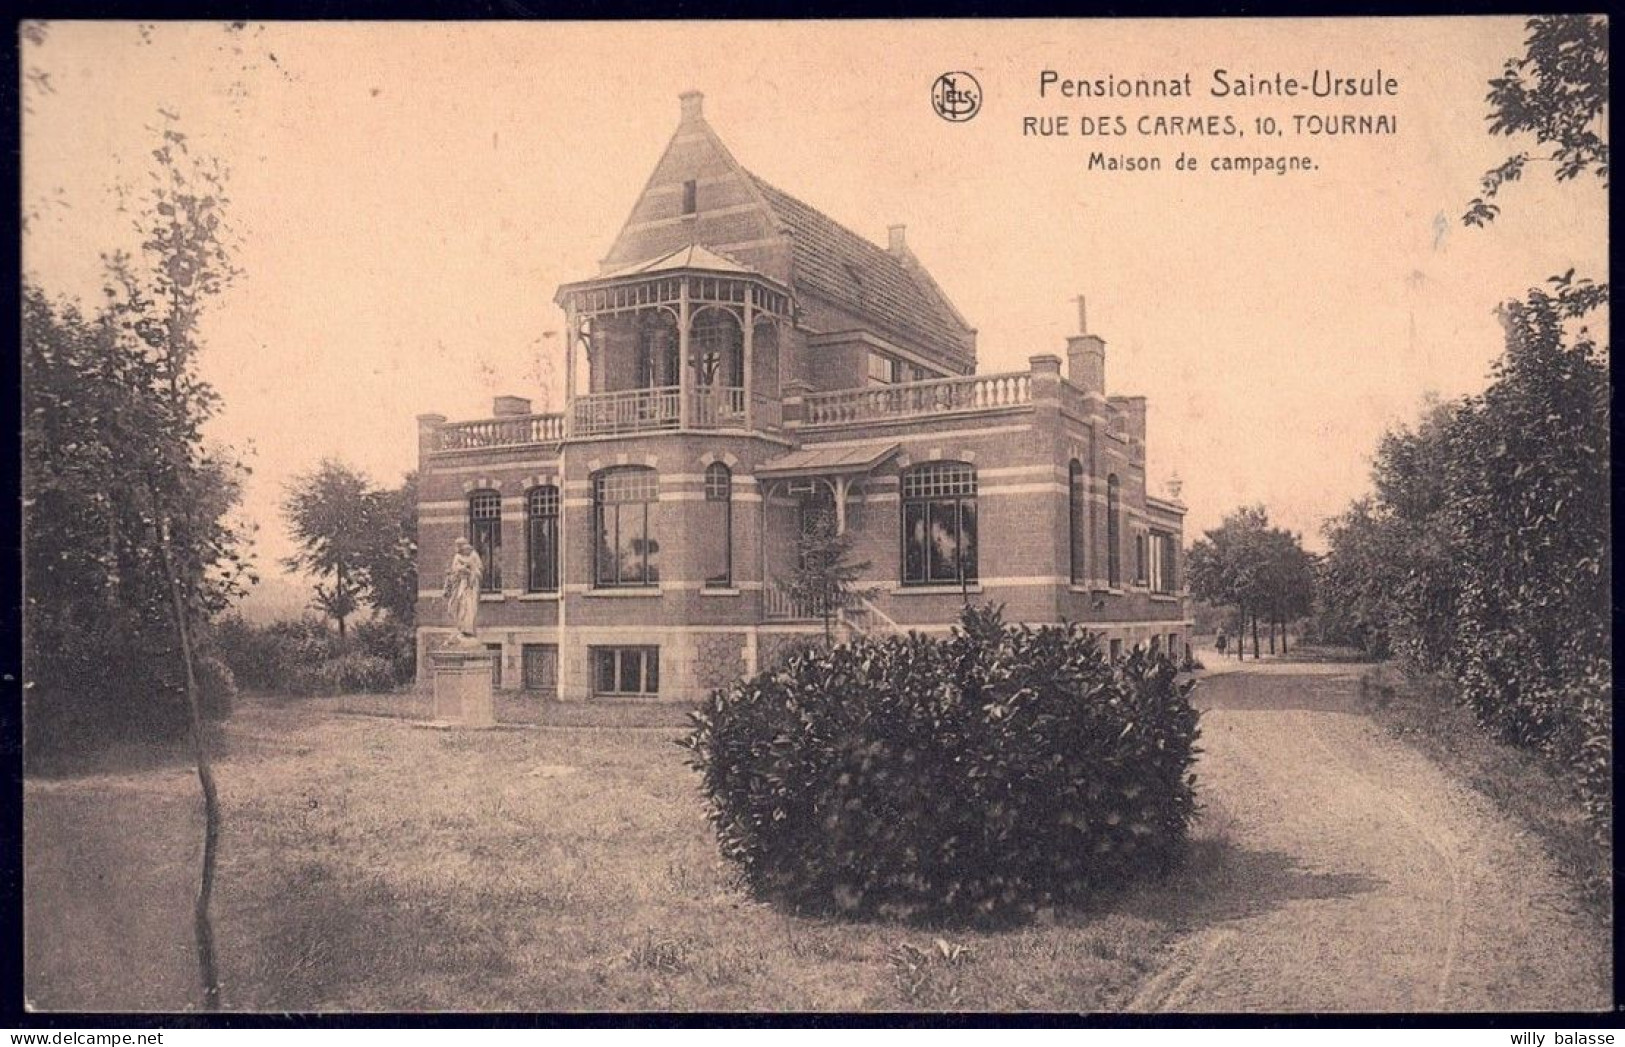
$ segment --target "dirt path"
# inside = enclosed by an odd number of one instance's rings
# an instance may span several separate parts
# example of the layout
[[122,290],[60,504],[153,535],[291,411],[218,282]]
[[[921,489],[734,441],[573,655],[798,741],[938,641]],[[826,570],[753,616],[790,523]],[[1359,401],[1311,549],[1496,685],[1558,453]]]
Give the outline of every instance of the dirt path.
[[1182,937],[1131,1002],[1131,1011],[1214,1012],[1597,1010],[1610,1007],[1611,958],[1606,935],[1572,905],[1565,885],[1535,840],[1420,754],[1388,736],[1356,708],[1358,666],[1267,663],[1208,676],[1196,695],[1205,710],[1199,775],[1210,814],[1234,844],[1215,891],[1190,914],[1191,933]]

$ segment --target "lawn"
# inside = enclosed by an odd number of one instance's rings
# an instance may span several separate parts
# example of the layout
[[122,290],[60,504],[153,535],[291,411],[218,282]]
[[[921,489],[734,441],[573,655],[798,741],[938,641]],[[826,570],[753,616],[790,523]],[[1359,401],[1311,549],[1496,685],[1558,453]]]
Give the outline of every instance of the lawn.
[[[250,1011],[1025,1010],[1080,1012],[1118,1009],[1128,1000],[1224,858],[1225,842],[1200,826],[1190,868],[1169,880],[996,933],[800,918],[749,898],[717,855],[691,772],[676,744],[683,717],[670,708],[504,706],[505,729],[481,732],[424,729],[409,722],[422,698],[400,697],[245,701],[215,741],[225,824],[215,908],[225,1008]],[[25,801],[25,992],[31,1007],[48,1010],[177,1010],[197,1007],[190,921],[200,821],[195,782],[183,762],[28,780]]]

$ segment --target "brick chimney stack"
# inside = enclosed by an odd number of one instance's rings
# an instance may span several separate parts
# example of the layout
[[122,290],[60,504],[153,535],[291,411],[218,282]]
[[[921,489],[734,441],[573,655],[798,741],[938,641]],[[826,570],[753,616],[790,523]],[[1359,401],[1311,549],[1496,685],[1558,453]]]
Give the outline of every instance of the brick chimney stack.
[[893,224],[888,227],[889,250],[892,255],[901,257],[907,253],[906,236],[906,226],[902,224]]
[[703,93],[697,90],[688,90],[679,95],[680,101],[681,122],[686,123],[703,118]]
[[1079,332],[1067,339],[1068,379],[1071,384],[1084,392],[1105,396],[1105,340],[1088,332],[1086,304],[1083,294],[1077,298]]

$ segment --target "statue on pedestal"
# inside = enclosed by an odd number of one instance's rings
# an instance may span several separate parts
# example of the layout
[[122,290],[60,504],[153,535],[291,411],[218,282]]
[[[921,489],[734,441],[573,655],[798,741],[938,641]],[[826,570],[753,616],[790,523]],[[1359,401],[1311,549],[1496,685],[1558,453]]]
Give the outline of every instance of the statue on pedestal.
[[455,551],[446,575],[443,593],[448,617],[454,625],[461,637],[471,639],[475,636],[475,627],[483,569],[482,559],[467,538],[458,538],[455,544]]

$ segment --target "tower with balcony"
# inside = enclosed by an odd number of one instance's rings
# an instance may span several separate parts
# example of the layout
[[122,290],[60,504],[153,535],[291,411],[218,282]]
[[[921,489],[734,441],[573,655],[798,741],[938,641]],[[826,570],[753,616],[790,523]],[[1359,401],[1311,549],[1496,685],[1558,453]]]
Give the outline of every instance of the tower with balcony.
[[487,563],[479,633],[500,656],[497,685],[563,699],[692,698],[770,660],[779,645],[823,626],[784,592],[800,531],[817,510],[829,510],[872,566],[871,596],[840,610],[840,630],[946,629],[967,602],[994,601],[1022,621],[1089,621],[1117,644],[1183,645],[1183,591],[1176,585],[1182,505],[1146,493],[1143,398],[1105,396],[1105,343],[1081,325],[1067,359],[1040,353],[1023,372],[976,374],[976,334],[913,254],[899,225],[880,247],[742,168],[706,121],[699,94],[682,95],[679,126],[597,273],[561,286],[554,299],[565,314],[565,411],[535,415],[522,397],[498,397],[491,418],[452,423],[435,414],[420,417],[420,654],[448,635],[436,586],[453,539],[469,536]]

